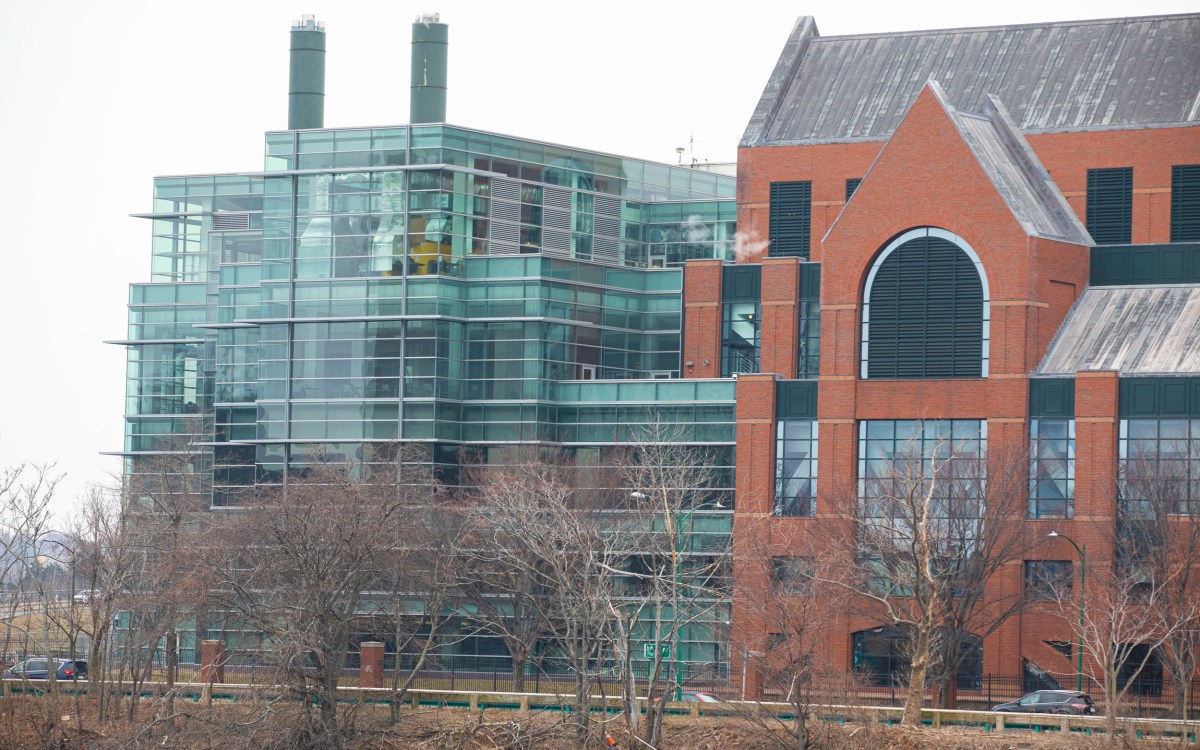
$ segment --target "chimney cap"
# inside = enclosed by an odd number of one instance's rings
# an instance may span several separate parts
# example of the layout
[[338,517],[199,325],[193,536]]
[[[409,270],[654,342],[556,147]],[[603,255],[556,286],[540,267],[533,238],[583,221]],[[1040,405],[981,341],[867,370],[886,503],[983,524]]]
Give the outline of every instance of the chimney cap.
[[301,15],[301,19],[292,23],[291,31],[310,31],[325,32],[325,24],[315,20],[315,15],[311,14]]

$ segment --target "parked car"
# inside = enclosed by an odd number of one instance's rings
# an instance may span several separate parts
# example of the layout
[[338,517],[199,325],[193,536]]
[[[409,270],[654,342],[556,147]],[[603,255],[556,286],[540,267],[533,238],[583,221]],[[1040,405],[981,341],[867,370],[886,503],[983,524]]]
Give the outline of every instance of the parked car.
[[[44,680],[49,679],[48,659],[44,658],[31,658],[14,665],[3,673],[3,679],[15,679]],[[77,660],[54,659],[57,680],[87,680],[88,676],[87,661]]]
[[96,598],[99,596],[99,591],[93,590],[84,590],[77,593],[73,596],[73,602],[76,604],[89,604]]
[[1090,696],[1082,692],[1061,690],[1039,690],[1024,696],[1016,701],[997,705],[993,710],[997,712],[1014,712],[1089,715],[1096,713],[1096,707]]

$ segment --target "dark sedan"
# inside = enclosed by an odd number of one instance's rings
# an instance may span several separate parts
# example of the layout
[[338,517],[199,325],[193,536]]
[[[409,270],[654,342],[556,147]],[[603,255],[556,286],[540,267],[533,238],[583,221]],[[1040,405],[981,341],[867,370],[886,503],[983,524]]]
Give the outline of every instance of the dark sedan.
[[[49,679],[49,667],[47,658],[32,658],[16,664],[3,673],[3,679],[14,679],[45,680]],[[86,680],[88,676],[87,661],[54,659],[57,680]]]
[[1016,701],[995,706],[993,710],[997,712],[1014,712],[1089,715],[1096,713],[1096,707],[1090,696],[1081,692],[1061,690],[1040,690],[1024,696]]

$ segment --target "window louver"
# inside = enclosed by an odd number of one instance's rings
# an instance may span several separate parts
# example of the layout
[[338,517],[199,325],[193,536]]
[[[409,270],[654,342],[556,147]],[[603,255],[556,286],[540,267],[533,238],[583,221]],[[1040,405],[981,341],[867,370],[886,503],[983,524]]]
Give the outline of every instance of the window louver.
[[847,178],[845,185],[845,200],[848,202],[856,191],[861,182],[861,178]]
[[904,243],[884,259],[877,270],[869,294],[869,349],[867,367],[867,378],[939,378],[980,377],[982,373],[983,343],[983,294],[982,283],[973,260],[957,246],[941,237],[924,236]]
[[1200,165],[1177,165],[1172,167],[1171,220],[1170,236],[1171,242],[1196,241],[1200,240]]
[[768,255],[772,257],[799,257],[808,259],[810,250],[811,181],[801,182],[779,182],[771,183],[770,192],[770,211]]
[[250,229],[250,217],[248,213],[226,213],[222,212],[212,214],[212,231],[245,231]]
[[1097,245],[1110,244],[1125,244],[1131,242],[1133,179],[1133,167],[1088,170],[1086,205],[1086,221],[1087,229]]

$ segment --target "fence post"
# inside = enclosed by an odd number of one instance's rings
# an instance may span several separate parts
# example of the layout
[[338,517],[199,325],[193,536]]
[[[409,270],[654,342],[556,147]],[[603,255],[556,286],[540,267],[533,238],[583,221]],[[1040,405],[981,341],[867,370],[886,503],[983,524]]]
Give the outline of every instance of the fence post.
[[225,654],[225,643],[219,640],[203,640],[201,646],[201,681],[208,684],[224,682],[224,672],[226,659]]
[[455,691],[456,673],[457,659],[452,657],[451,662],[451,680],[450,689]]
[[992,693],[992,675],[989,673],[987,676],[987,704],[993,704]]
[[381,642],[369,641],[360,643],[359,687],[364,688],[383,688],[383,668],[385,644]]

